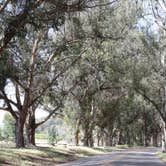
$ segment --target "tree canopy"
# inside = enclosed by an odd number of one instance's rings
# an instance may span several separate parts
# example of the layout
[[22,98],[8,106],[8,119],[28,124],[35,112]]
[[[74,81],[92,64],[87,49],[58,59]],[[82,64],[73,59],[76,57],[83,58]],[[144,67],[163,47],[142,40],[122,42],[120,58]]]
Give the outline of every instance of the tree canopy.
[[[49,131],[51,144],[53,144],[58,134],[58,127],[50,124],[48,120],[55,120],[59,118],[72,130],[75,143],[78,146],[81,142],[86,146],[102,145],[113,146],[118,144],[139,145],[147,146],[152,144],[156,146],[162,143],[163,151],[166,151],[166,89],[165,40],[165,18],[166,2],[162,1],[116,0],[103,0],[99,1],[95,0],[36,0],[0,0],[0,109],[9,112],[14,120],[11,125],[9,118],[5,118],[4,123],[7,131],[12,132],[14,126],[16,147],[24,147],[31,144],[35,145],[35,132],[40,127],[48,123],[50,127]],[[47,115],[45,118],[38,120],[35,113],[38,109],[47,111]]]

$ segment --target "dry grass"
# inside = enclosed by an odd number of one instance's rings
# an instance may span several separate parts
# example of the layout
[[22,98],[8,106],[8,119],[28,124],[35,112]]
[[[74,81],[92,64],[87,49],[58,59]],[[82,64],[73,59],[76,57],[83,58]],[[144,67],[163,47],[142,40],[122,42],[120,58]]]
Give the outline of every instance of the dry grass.
[[64,151],[64,153],[54,148],[48,147],[37,147],[33,148],[18,149],[14,148],[1,148],[0,151],[0,161],[1,165],[5,164],[13,166],[40,166],[45,165],[49,166],[50,165],[54,165],[58,163],[63,163],[74,159],[75,156],[67,152],[65,153]]
[[7,144],[2,143],[1,145],[0,143],[0,165],[3,166],[44,166],[42,165],[48,166],[52,166],[56,165],[60,163],[63,163],[75,160],[81,157],[84,157],[92,155],[103,154],[106,152],[110,151],[110,149],[98,148],[90,148],[78,146],[79,147],[73,146],[69,146],[65,147],[65,146],[45,147],[36,147],[20,149],[16,149],[13,144]]
[[158,152],[157,155],[159,158],[166,162],[166,153]]

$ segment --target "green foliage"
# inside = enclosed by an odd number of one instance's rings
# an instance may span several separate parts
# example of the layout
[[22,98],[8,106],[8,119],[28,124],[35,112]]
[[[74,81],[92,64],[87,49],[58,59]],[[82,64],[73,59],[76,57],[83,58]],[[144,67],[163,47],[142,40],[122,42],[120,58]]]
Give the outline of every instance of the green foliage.
[[[2,41],[7,42],[7,46],[3,47],[8,51],[4,51],[0,59],[0,87],[2,99],[5,106],[8,101],[2,93],[8,79],[16,85],[17,91],[17,105],[19,105],[17,112],[17,116],[21,116],[25,105],[20,104],[19,100],[28,90],[31,95],[24,96],[28,100],[22,103],[34,103],[34,107],[39,104],[50,113],[52,109],[60,105],[61,109],[64,105],[64,119],[71,131],[78,130],[80,135],[83,133],[85,137],[93,139],[92,137],[94,131],[103,138],[112,139],[112,144],[142,144],[146,136],[148,141],[155,130],[158,132],[159,120],[156,120],[158,115],[151,113],[157,105],[160,111],[162,107],[161,91],[165,85],[165,70],[161,62],[161,57],[165,56],[165,36],[160,32],[153,36],[153,33],[148,34],[148,28],[141,31],[139,20],[142,13],[142,8],[138,5],[139,1],[128,0],[124,0],[108,6],[99,6],[100,2],[104,3],[109,1],[104,0],[98,1],[96,7],[83,12],[84,6],[93,4],[95,6],[95,1],[86,3],[85,1],[71,1],[72,5],[66,6],[68,1],[49,1],[38,6],[39,1],[32,1],[26,5],[15,0],[11,2],[12,7],[9,12],[4,11],[1,17],[1,31]],[[42,139],[46,138],[44,132],[48,131],[48,139],[50,144],[54,145],[59,139],[59,132],[52,121],[45,126],[45,131],[40,130],[40,133],[36,134],[36,138]],[[5,115],[4,124],[3,135],[5,139],[9,140],[14,138],[14,121],[9,115]],[[40,38],[36,49],[31,50],[35,46],[34,42],[39,34]],[[79,56],[80,59],[73,64],[72,62]],[[163,110],[163,114],[159,113],[165,116],[165,110]],[[42,34],[40,37],[38,30]],[[32,51],[37,51],[32,55]],[[65,136],[69,135],[66,131]],[[19,28],[18,21],[21,25]],[[80,57],[81,52],[84,54]],[[52,31],[49,35],[50,30]]]
[[7,63],[8,59],[8,57],[7,53],[4,53],[2,57],[0,59],[0,89],[2,89],[3,90],[6,84],[6,81],[9,76],[10,73],[9,66]]
[[5,140],[14,140],[15,134],[15,120],[13,118],[10,114],[5,114],[3,122],[4,125],[3,130],[3,136]]
[[35,136],[36,139],[47,139],[47,134],[43,133],[36,133]]
[[52,145],[54,146],[56,142],[57,144],[58,139],[59,141],[59,136],[57,132],[57,130],[55,126],[51,126],[48,131],[48,142]]
[[0,140],[1,142],[4,138],[3,135],[3,131],[1,127],[0,128]]

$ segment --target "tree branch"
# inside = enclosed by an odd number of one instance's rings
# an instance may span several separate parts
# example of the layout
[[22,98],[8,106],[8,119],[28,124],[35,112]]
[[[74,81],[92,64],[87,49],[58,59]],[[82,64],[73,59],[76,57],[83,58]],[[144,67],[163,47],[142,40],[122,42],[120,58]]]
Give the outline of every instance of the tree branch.
[[2,53],[7,46],[11,40],[16,34],[18,32],[19,32],[22,27],[24,27],[27,21],[28,14],[29,15],[30,15],[32,10],[36,9],[43,1],[44,0],[39,0],[34,3],[29,3],[29,1],[27,1],[25,6],[22,12],[21,12],[12,19],[8,24],[7,28],[6,28],[4,33],[4,37],[0,42],[1,42],[0,47],[0,56],[2,56]]
[[98,4],[89,6],[87,4],[86,8],[94,8],[99,7],[112,5],[114,3],[120,1],[118,0],[115,0],[105,3]]
[[[56,108],[51,111],[49,110],[50,113],[49,114],[45,119],[40,122],[36,123],[35,128],[36,128],[44,123],[48,120],[49,120],[51,116],[56,114],[57,115],[59,114],[55,112],[61,107],[61,104],[59,104]],[[48,111],[48,110],[47,109],[47,111]]]
[[0,6],[0,12],[1,14],[6,7],[10,1],[11,0],[6,0],[3,5]]
[[[15,112],[12,108],[11,104],[11,100],[9,99],[8,98],[5,92],[3,91],[1,91],[3,95],[5,101],[8,107],[9,111],[14,118],[15,119],[17,119],[18,118],[16,113]],[[16,107],[17,107],[17,106],[16,105]]]
[[4,108],[5,107],[0,107],[0,111],[1,110],[5,111],[10,112],[8,107]]
[[21,104],[20,93],[19,88],[17,83],[14,83],[15,87],[15,91],[17,103],[17,105],[20,109],[21,106]]
[[159,113],[164,121],[165,121],[166,118],[162,112],[161,109],[157,103],[144,93],[142,92],[137,88],[135,88],[135,91],[139,94],[145,99],[151,103]]
[[52,86],[57,79],[63,74],[71,67],[80,59],[82,55],[85,51],[86,50],[83,50],[80,55],[81,56],[79,56],[65,68],[58,73],[52,80],[50,83],[49,82],[45,88],[43,88],[43,89],[36,98],[33,99],[30,103],[30,105],[32,105],[45,93],[48,88]]

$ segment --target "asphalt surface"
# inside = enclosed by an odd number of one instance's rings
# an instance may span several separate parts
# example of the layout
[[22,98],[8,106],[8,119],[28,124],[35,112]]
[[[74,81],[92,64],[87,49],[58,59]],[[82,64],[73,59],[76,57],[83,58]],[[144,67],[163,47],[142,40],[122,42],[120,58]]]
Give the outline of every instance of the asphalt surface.
[[58,166],[166,166],[166,163],[162,162],[155,154],[158,149],[152,148],[138,148],[136,149],[132,149],[116,151],[112,152],[108,154],[98,155],[85,158],[82,158],[76,161],[71,162],[66,164],[62,164]]

